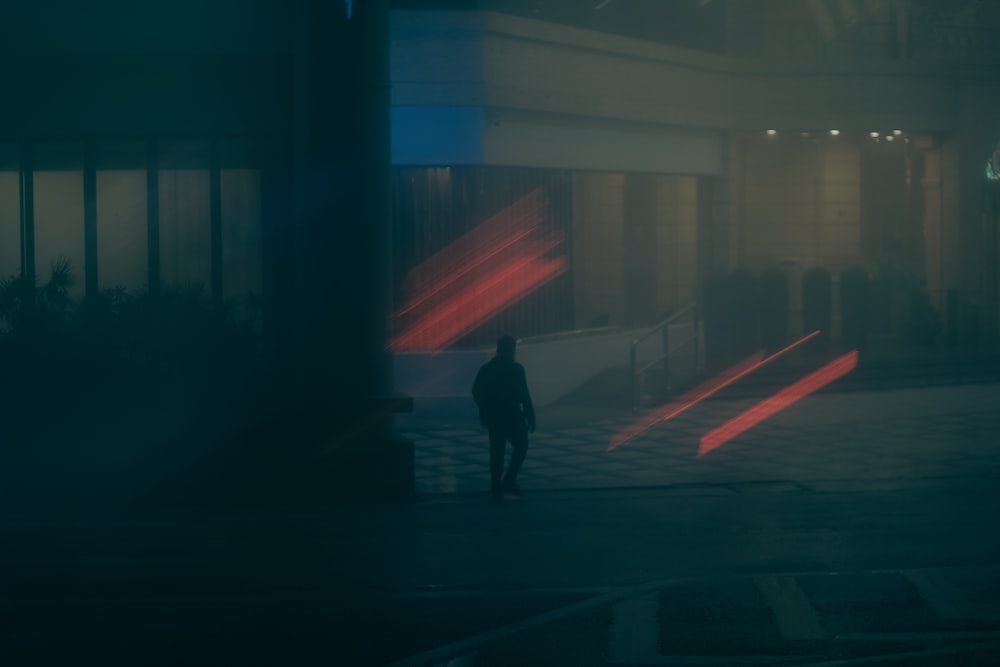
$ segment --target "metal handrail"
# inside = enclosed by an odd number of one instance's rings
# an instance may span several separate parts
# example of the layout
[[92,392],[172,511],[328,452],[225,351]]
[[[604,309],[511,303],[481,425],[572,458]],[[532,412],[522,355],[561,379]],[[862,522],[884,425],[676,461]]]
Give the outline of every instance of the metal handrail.
[[[691,312],[692,318],[693,336],[679,345],[678,349],[685,347],[689,344],[694,343],[695,364],[697,368],[698,363],[700,334],[697,303],[684,307],[632,341],[630,345],[630,361],[632,405],[634,410],[638,408],[638,380],[640,376],[651,368],[663,363],[665,372],[669,373],[669,359],[671,352],[669,344],[669,326]],[[663,355],[637,369],[637,350],[639,344],[657,333],[661,333],[663,337]]]
[[691,304],[674,313],[665,319],[648,331],[632,341],[633,346],[649,337],[673,323],[688,312],[697,310],[697,304]]
[[[640,376],[645,372],[654,367],[664,362],[669,356],[669,349],[666,353],[647,363],[643,366],[635,371],[635,376]],[[676,347],[679,349],[684,347],[693,342],[697,343],[697,337],[692,336]]]
[[548,334],[542,334],[535,336],[530,336],[518,339],[518,345],[533,343],[555,342],[577,338],[581,338],[616,333],[620,331],[622,327],[616,326],[605,326],[582,329],[567,330]]

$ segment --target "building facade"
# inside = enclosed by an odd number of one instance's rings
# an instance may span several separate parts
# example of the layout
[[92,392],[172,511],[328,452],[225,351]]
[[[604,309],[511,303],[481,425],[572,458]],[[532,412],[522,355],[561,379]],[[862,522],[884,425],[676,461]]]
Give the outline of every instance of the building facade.
[[[645,326],[697,300],[700,281],[710,270],[785,268],[795,280],[807,267],[889,269],[914,277],[943,313],[950,293],[976,300],[996,320],[996,243],[982,169],[999,136],[995,59],[985,38],[1000,19],[990,3],[847,2],[714,4],[711,48],[689,48],[517,16],[479,11],[398,11],[389,32],[360,45],[346,30],[371,31],[356,3],[220,2],[178,3],[134,12],[112,1],[99,15],[68,3],[16,8],[5,26],[7,102],[0,111],[0,276],[24,273],[42,282],[52,262],[66,257],[77,280],[71,291],[77,300],[113,287],[146,292],[196,285],[214,300],[259,307],[266,339],[300,350],[305,330],[383,356],[371,336],[351,336],[335,315],[306,315],[312,301],[332,298],[327,282],[351,283],[363,255],[350,251],[351,243],[376,244],[382,259],[359,270],[379,278],[371,300],[340,294],[338,310],[364,313],[378,340],[403,335],[440,306],[453,308],[461,325],[442,334],[448,346],[480,346],[505,329],[528,335],[605,326]],[[467,289],[441,288],[417,310],[407,304],[422,294],[409,275],[443,267],[439,253],[464,237],[470,258],[489,256],[492,240],[476,237],[475,228],[539,192],[544,201],[513,251],[537,276],[496,293],[496,265],[466,260]],[[387,143],[374,88],[391,97],[392,176],[374,200],[362,201],[352,175],[371,166],[371,138]],[[326,202],[329,219],[366,219],[392,204],[392,229],[355,238],[364,225],[303,222],[320,209],[315,200]],[[309,169],[338,184],[309,195]],[[377,83],[376,61],[389,55],[391,85]],[[318,252],[318,247],[335,248],[336,262]]]
[[[467,344],[485,344],[496,331],[513,326],[527,334],[610,325],[643,327],[697,300],[700,280],[711,270],[784,268],[791,276],[793,311],[801,306],[800,275],[811,266],[823,266],[836,278],[847,266],[863,266],[870,274],[903,277],[921,288],[942,317],[959,302],[984,309],[978,325],[996,334],[996,242],[984,189],[983,167],[999,136],[995,58],[983,45],[1000,18],[993,6],[971,3],[937,7],[934,3],[728,2],[722,15],[725,49],[697,50],[526,18],[485,12],[395,12],[393,19],[393,162],[410,180],[396,187],[416,191],[421,170],[476,172],[482,181],[528,170],[556,196],[551,219],[563,227],[568,268],[557,291],[529,293],[520,305],[551,313],[544,303],[573,305],[556,323],[522,312],[519,319],[488,319]],[[429,249],[396,263],[403,273],[460,234],[420,225]],[[489,187],[495,206],[472,219],[482,221],[520,196]],[[440,216],[447,206],[440,198],[423,213]]]
[[[391,291],[388,2],[229,0],[138,4],[113,0],[89,4],[51,0],[5,5],[2,25],[4,105],[0,105],[0,276],[22,275],[26,284],[44,287],[54,265],[69,269],[68,297],[79,307],[110,289],[141,295],[156,309],[166,294],[199,290],[209,305],[258,313],[259,354],[246,362],[260,368],[254,388],[211,377],[211,361],[177,392],[153,387],[171,415],[191,414],[180,402],[201,402],[197,388],[217,379],[222,390],[207,402],[206,422],[188,424],[191,438],[232,410],[237,453],[297,451],[299,471],[327,470],[317,494],[338,486],[376,494],[388,472],[361,459],[401,460],[392,495],[412,493],[412,449],[385,456],[394,409],[388,334]],[[71,380],[83,395],[99,379],[90,373]],[[265,456],[258,471],[266,479],[274,461]],[[194,456],[224,445],[220,437]],[[304,484],[291,481],[284,488],[289,495]],[[163,329],[183,328],[187,323],[166,321]],[[224,392],[247,398],[242,408]],[[186,330],[196,343],[207,336]],[[17,322],[2,322],[5,334]]]

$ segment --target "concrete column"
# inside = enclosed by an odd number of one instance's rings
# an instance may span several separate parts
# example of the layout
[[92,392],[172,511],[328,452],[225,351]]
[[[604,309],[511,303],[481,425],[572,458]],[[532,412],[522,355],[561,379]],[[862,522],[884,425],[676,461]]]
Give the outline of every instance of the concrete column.
[[287,267],[296,278],[287,285],[296,291],[288,301],[296,306],[288,316],[295,328],[294,360],[297,379],[319,403],[335,411],[340,405],[355,404],[345,414],[357,414],[357,404],[391,393],[391,360],[386,348],[391,292],[390,197],[389,186],[388,1],[349,3],[326,0],[297,0],[293,69],[291,220],[293,226],[292,261]]
[[[391,355],[387,349],[391,293],[391,264],[388,0],[347,3],[339,0],[295,0],[290,91],[290,141],[276,152],[277,173],[269,179],[268,232],[273,315],[275,399],[290,440],[290,445],[317,452],[316,465],[327,467],[330,487],[349,485],[355,492],[402,497],[412,490],[412,448],[391,446],[392,411],[400,406],[392,398]],[[386,485],[386,474],[396,480]]]

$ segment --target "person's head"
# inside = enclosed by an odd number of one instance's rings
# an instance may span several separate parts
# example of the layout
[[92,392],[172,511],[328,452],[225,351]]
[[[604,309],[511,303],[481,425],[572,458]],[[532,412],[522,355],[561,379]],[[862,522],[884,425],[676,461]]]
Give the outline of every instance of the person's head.
[[499,338],[497,344],[497,356],[501,358],[513,360],[515,356],[516,345],[516,341],[512,336],[506,335]]

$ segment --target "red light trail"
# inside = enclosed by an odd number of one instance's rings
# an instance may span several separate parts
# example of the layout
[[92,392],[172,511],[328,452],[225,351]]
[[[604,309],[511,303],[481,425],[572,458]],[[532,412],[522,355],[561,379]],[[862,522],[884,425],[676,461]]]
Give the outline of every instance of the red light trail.
[[546,216],[547,200],[542,188],[537,188],[465,234],[414,268],[407,277],[409,299],[394,315],[400,332],[391,341],[393,351],[442,351],[487,320],[567,270],[569,260],[564,256],[553,258],[544,256],[563,242],[561,235],[543,233],[542,226]]
[[698,456],[703,456],[760,423],[766,419],[783,410],[826,385],[842,377],[856,368],[859,354],[855,350],[829,363],[744,412],[702,437],[700,441]]
[[760,351],[748,358],[729,368],[670,402],[660,411],[643,418],[613,437],[607,451],[611,451],[648,430],[657,424],[677,416],[721,390],[820,334],[817,330],[765,358]]
[[488,277],[471,285],[428,313],[415,325],[396,338],[392,347],[397,350],[441,350],[463,337],[481,323],[565,271],[568,266],[567,258],[543,259],[527,256],[514,261]]
[[466,233],[410,271],[407,280],[412,295],[398,312],[400,316],[416,310],[444,293],[462,280],[472,278],[477,269],[494,259],[503,257],[506,253],[517,250],[519,245],[537,231],[544,218],[546,200],[543,191],[539,187]]

